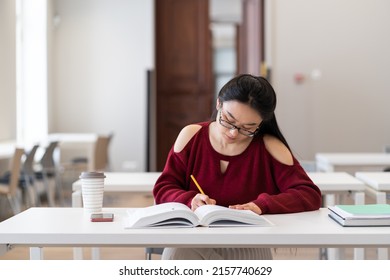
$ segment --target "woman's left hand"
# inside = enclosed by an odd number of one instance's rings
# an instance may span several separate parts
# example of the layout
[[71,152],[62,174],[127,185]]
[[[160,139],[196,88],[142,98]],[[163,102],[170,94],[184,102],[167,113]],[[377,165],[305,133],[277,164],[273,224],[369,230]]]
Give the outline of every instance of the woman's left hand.
[[253,202],[249,202],[249,203],[233,205],[231,205],[228,207],[232,209],[245,210],[250,210],[256,213],[257,214],[262,214],[262,210],[254,203]]

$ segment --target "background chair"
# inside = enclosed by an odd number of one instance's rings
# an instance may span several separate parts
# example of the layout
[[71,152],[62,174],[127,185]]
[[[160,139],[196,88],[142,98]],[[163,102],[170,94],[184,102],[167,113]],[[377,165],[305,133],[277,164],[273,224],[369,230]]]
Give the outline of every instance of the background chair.
[[[78,180],[81,173],[85,171],[109,171],[109,146],[112,138],[112,134],[107,135],[99,135],[96,140],[93,147],[93,152],[92,159],[87,158],[89,157],[81,156],[75,157],[70,160],[66,162],[61,162],[61,168],[62,178],[65,185],[71,186],[74,181]],[[89,160],[93,160],[93,162],[89,162]]]
[[[108,135],[99,135],[96,141],[94,149],[94,154],[93,171],[110,171],[109,160],[109,147],[112,140],[113,134],[111,133]],[[72,158],[71,167],[72,169],[76,170],[80,173],[88,169],[88,159],[85,157],[78,157],[73,159]]]
[[22,208],[21,205],[21,198],[19,186],[19,182],[21,170],[21,166],[22,158],[24,154],[24,149],[20,148],[16,148],[13,156],[10,162],[9,176],[0,181],[0,196],[6,196],[8,200],[12,210],[13,214],[15,215],[20,212]]
[[107,136],[99,136],[97,140],[95,148],[94,163],[94,170],[97,171],[107,171],[110,169],[109,164],[109,146],[112,139],[112,134],[111,134]]
[[22,165],[22,169],[20,181],[20,185],[25,192],[25,201],[27,207],[29,205],[34,206],[40,206],[40,198],[38,194],[39,193],[35,182],[36,181],[34,169],[35,161],[35,156],[38,149],[40,145],[34,145],[29,152],[25,152],[26,156]]
[[36,183],[42,183],[44,188],[48,202],[49,206],[55,206],[55,199],[58,195],[60,202],[61,206],[63,203],[63,198],[62,185],[59,170],[54,158],[54,154],[58,146],[58,141],[50,142],[43,155],[39,162],[38,168],[39,170],[34,172]]
[[145,250],[145,259],[147,260],[151,260],[153,254],[162,255],[164,248],[160,248],[146,247]]
[[[385,153],[390,153],[390,145],[386,145],[384,149]],[[383,171],[386,172],[390,172],[390,166],[386,167],[385,167]]]

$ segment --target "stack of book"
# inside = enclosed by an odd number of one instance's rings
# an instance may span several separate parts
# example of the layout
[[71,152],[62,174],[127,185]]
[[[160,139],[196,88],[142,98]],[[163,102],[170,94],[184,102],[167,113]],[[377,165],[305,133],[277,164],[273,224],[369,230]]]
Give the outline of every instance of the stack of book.
[[328,216],[343,226],[390,226],[390,204],[366,204],[364,205],[341,205],[329,206],[328,208],[330,211]]

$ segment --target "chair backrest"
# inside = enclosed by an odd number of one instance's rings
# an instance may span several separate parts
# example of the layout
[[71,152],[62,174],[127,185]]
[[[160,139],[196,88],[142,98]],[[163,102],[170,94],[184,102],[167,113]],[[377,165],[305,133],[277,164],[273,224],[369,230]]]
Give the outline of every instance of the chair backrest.
[[34,169],[35,157],[37,150],[39,147],[39,145],[34,145],[28,153],[26,153],[26,157],[22,167],[23,171],[23,172],[29,176],[33,176],[34,174]]
[[49,146],[46,149],[40,161],[40,163],[42,167],[42,169],[48,170],[52,170],[55,169],[55,164],[54,155],[55,149],[56,149],[58,145],[58,141],[53,141],[55,142],[50,142]]
[[100,136],[98,137],[95,145],[94,164],[94,170],[97,171],[105,171],[108,165],[109,157],[108,149],[112,135],[107,135],[109,136]]
[[24,149],[22,148],[16,148],[13,156],[11,160],[10,173],[11,173],[10,177],[9,186],[9,193],[12,195],[16,195],[19,184],[19,182],[21,167],[22,157],[24,154]]

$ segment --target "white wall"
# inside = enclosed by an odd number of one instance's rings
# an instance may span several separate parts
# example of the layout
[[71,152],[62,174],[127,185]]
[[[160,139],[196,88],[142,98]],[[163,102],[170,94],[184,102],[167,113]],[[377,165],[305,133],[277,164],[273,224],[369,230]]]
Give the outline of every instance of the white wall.
[[[315,152],[354,151],[381,151],[385,145],[390,143],[389,119],[390,87],[388,76],[390,61],[390,17],[390,2],[385,0],[267,0],[271,14],[271,42],[267,46],[267,54],[271,53],[272,80],[279,98],[277,112],[279,122],[290,144],[301,159],[313,159]],[[49,10],[58,15],[59,24],[55,29],[49,28],[49,98],[49,132],[115,132],[112,148],[112,163],[115,170],[122,170],[123,161],[136,161],[138,170],[144,170],[146,142],[146,70],[154,66],[154,29],[153,0],[52,0]],[[0,140],[15,137],[15,111],[14,10],[14,0],[0,0]],[[296,84],[293,76],[298,73],[302,73],[306,79],[302,84]],[[322,75],[317,81],[311,78],[312,71],[319,69]]]
[[1,0],[0,3],[0,140],[11,140],[16,139],[16,53],[15,30],[16,26],[15,17],[15,0]]
[[[314,159],[315,152],[374,152],[383,151],[383,146],[390,143],[390,84],[389,79],[390,51],[390,1],[382,0],[273,0],[266,3],[271,5],[272,69],[272,80],[279,99],[277,110],[278,119],[284,133],[292,147],[301,159]],[[305,80],[301,85],[294,82],[294,74],[304,74]],[[317,80],[310,76],[318,70],[323,75]]]
[[113,141],[110,147],[112,167],[115,171],[123,170],[123,164],[130,161],[136,164],[133,168],[137,170],[145,170],[146,151],[146,70],[154,68],[154,11],[152,0],[143,1],[131,0],[54,0],[52,8],[53,17],[59,23],[51,31],[51,60],[50,105],[49,111],[51,116],[49,126],[49,132],[81,132],[114,133]]

